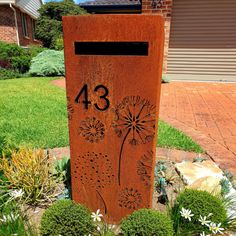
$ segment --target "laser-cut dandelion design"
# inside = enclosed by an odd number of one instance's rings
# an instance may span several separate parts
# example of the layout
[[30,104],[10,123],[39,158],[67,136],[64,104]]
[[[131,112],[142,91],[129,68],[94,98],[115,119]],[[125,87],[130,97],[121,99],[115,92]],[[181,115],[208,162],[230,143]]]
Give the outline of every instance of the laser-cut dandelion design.
[[119,206],[122,207],[130,209],[135,210],[141,206],[142,201],[142,197],[138,190],[131,188],[126,188],[121,191],[118,201]]
[[148,151],[146,154],[142,155],[141,159],[137,162],[137,173],[140,178],[140,179],[144,184],[147,188],[148,187],[151,185],[151,177],[152,163],[152,159],[153,153],[152,151]]
[[78,128],[78,132],[80,136],[84,137],[86,141],[93,143],[97,143],[103,139],[105,135],[105,127],[103,123],[94,117],[87,117],[85,120],[81,121],[80,127]]
[[128,139],[129,144],[134,146],[136,145],[145,144],[152,141],[155,135],[155,106],[150,104],[150,101],[146,99],[141,99],[140,96],[127,96],[118,104],[117,104],[113,110],[115,117],[112,125],[118,137],[123,139],[121,145],[119,157],[118,178],[119,186],[120,184],[120,175],[122,156],[123,148],[126,141]]
[[108,156],[108,155],[100,153],[91,152],[87,152],[86,154],[80,155],[76,158],[75,165],[75,169],[74,174],[75,172],[76,176],[83,185],[86,185],[92,189],[94,189],[99,196],[103,203],[104,207],[105,213],[107,213],[107,207],[104,198],[102,197],[101,190],[110,185],[113,183],[115,178],[111,161]]

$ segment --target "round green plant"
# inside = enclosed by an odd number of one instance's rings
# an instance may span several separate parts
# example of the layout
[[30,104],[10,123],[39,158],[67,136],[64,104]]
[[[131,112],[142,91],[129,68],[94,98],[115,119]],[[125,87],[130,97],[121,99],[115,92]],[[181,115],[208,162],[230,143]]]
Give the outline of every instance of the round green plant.
[[94,227],[91,216],[90,211],[85,207],[70,200],[58,200],[45,211],[42,217],[41,221],[40,232],[42,236],[56,236],[54,235],[70,236],[87,235],[93,231]]
[[[176,202],[172,210],[172,219],[174,223],[174,228],[176,232],[183,233],[189,232],[194,233],[200,233],[202,232],[211,233],[206,225],[202,225],[200,221],[199,222],[200,216],[205,217],[211,222],[219,224],[220,222],[222,227],[226,226],[227,222],[227,213],[224,204],[223,200],[213,195],[206,191],[197,190],[191,189],[187,189],[178,195]],[[193,215],[191,218],[191,221],[181,216],[180,212],[182,208],[190,210]]]
[[157,211],[150,209],[142,209],[137,211],[136,211],[130,215],[121,222],[121,229],[122,235],[127,236],[133,235],[146,236],[172,236],[174,231],[173,230],[173,225],[171,219],[166,215]]

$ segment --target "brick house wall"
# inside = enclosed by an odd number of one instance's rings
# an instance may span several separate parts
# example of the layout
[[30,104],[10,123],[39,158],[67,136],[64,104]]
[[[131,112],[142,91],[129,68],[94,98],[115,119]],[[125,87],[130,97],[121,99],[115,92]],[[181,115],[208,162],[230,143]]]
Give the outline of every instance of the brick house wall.
[[8,6],[10,5],[0,5],[0,41],[3,41],[11,43],[17,43],[16,36],[16,32],[15,23],[14,14],[13,10]]
[[19,37],[19,41],[21,46],[26,46],[32,44],[37,45],[41,45],[41,42],[35,39],[34,40],[33,33],[33,29],[31,20],[33,20],[34,19],[27,14],[25,14],[27,23],[27,27],[29,36],[25,36],[23,35],[23,31],[21,17],[21,11],[18,9],[16,9],[17,17],[18,29]]
[[167,61],[169,42],[170,34],[171,16],[172,10],[173,0],[142,0],[142,13],[144,14],[146,13],[151,14],[149,13],[161,15],[164,17],[165,21],[165,42],[164,57],[163,72],[165,73],[167,70]]
[[[17,43],[17,36],[16,31],[15,18],[13,10],[11,9],[9,5],[0,5],[0,40],[3,41],[11,43]],[[41,42],[33,38],[32,22],[31,21],[32,17],[26,14],[25,14],[27,21],[27,27],[29,36],[27,37],[23,36],[23,31],[21,17],[21,12],[18,8],[14,7],[16,11],[18,30],[19,42],[21,46],[27,46],[31,44],[40,45],[41,45]]]

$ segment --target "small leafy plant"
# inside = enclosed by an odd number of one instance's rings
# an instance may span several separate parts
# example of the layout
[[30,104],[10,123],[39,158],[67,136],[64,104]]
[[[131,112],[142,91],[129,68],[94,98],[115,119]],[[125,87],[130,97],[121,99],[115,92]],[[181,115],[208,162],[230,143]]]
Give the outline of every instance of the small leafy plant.
[[174,223],[174,229],[177,235],[188,235],[200,233],[213,233],[218,232],[217,227],[224,229],[228,227],[228,219],[227,214],[223,200],[205,191],[202,191],[190,189],[186,189],[177,197],[176,202],[174,206],[171,210],[171,216]]
[[87,208],[70,200],[57,200],[54,204],[47,208],[42,217],[41,222],[40,230],[41,236],[69,235],[88,235],[94,231],[94,227],[90,212]]
[[121,229],[122,235],[127,236],[133,235],[148,236],[172,236],[174,233],[173,228],[173,224],[170,218],[166,215],[157,211],[150,209],[142,209],[137,211],[136,211],[130,215],[121,222]]

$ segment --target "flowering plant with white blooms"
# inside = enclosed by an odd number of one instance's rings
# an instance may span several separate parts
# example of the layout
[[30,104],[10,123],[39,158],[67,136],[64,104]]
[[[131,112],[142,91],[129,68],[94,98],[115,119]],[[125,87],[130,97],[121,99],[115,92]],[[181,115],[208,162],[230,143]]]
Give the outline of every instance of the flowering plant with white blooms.
[[100,212],[100,210],[99,208],[96,212],[92,212],[91,216],[94,222],[96,227],[96,232],[92,235],[107,236],[114,236],[112,235],[116,236],[115,235],[114,231],[115,227],[116,226],[107,224],[103,221],[103,216]]
[[191,214],[191,210],[187,209],[186,209],[182,207],[181,211],[180,212],[181,216],[184,218],[189,220],[190,221],[191,221],[191,217],[195,215],[193,214]]

